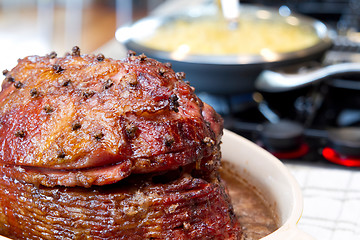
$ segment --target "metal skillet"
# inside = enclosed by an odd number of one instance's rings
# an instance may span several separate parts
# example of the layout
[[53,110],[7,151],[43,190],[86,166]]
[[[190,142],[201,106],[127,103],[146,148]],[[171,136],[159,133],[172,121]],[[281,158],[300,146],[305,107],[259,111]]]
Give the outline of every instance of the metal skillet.
[[182,71],[186,73],[186,78],[195,88],[197,92],[206,92],[211,94],[228,95],[234,95],[253,92],[255,89],[255,80],[260,73],[264,70],[275,70],[281,67],[298,64],[310,60],[321,59],[325,52],[331,47],[332,43],[330,36],[330,32],[326,25],[317,20],[300,15],[295,14],[281,15],[277,9],[241,4],[240,14],[254,18],[261,13],[266,15],[268,21],[281,21],[294,23],[299,26],[304,26],[313,29],[319,39],[317,43],[307,48],[302,49],[290,52],[266,54],[244,54],[222,55],[204,55],[186,54],[179,57],[169,51],[163,51],[147,47],[140,42],[152,35],[159,27],[167,23],[181,19],[195,21],[199,18],[206,16],[212,16],[217,10],[214,4],[200,5],[189,8],[178,9],[164,13],[151,15],[140,20],[134,23],[123,26],[116,31],[116,39],[123,44],[130,50],[147,55],[160,61],[173,63],[172,64],[175,71]]

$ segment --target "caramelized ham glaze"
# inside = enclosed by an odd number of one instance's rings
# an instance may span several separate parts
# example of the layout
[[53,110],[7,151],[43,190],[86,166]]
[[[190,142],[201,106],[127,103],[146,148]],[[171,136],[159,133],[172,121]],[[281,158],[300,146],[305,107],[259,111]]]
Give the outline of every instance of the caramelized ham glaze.
[[52,54],[44,57],[32,56],[19,60],[17,66],[6,74],[0,95],[0,172],[26,182],[48,186],[83,186],[102,185],[116,182],[134,173],[145,173],[171,170],[193,162],[199,162],[198,167],[213,171],[218,167],[218,157],[213,157],[214,153],[219,152],[219,143],[222,132],[222,121],[219,115],[209,106],[201,101],[194,93],[193,89],[183,80],[184,74],[174,72],[169,64],[163,64],[142,55],[138,56],[131,54],[123,61],[109,59],[92,55],[80,55],[78,50],[64,57],[57,57]]
[[15,68],[7,72],[0,98],[0,234],[16,239],[200,239],[217,239],[222,240],[241,239],[243,235],[226,191],[219,177],[220,157],[220,141],[223,125],[221,117],[208,105],[204,103],[196,96],[192,87],[183,80],[184,74],[174,72],[169,64],[163,64],[142,55],[136,56],[132,53],[123,61],[107,59],[100,55],[80,55],[78,48],[74,48],[73,53],[62,58],[52,54],[44,57],[32,56],[20,60]]

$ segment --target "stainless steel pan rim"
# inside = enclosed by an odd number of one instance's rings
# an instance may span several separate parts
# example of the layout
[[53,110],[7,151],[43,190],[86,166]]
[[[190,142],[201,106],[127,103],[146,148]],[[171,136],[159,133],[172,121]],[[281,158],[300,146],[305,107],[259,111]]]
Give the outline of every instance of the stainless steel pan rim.
[[[174,56],[173,52],[162,51],[146,47],[139,42],[139,39],[144,39],[156,30],[160,26],[165,23],[177,19],[192,18],[196,18],[200,16],[192,16],[188,13],[180,12],[173,15],[149,16],[138,21],[131,25],[124,26],[118,29],[116,33],[116,39],[126,45],[127,48],[132,49],[140,53],[144,53],[156,58],[187,63],[194,63],[210,65],[275,65],[279,63],[305,58],[314,54],[323,52],[330,48],[332,44],[330,33],[326,25],[317,20],[303,16],[294,14],[287,16],[281,16],[275,9],[241,4],[241,13],[255,16],[258,11],[268,12],[269,19],[281,19],[283,22],[290,18],[291,20],[296,22],[300,25],[305,25],[314,29],[319,38],[319,42],[311,47],[292,52],[280,53],[271,53],[267,55],[253,54],[255,55],[189,55],[185,55],[180,58]],[[211,10],[209,11],[204,11],[204,15],[213,13]]]

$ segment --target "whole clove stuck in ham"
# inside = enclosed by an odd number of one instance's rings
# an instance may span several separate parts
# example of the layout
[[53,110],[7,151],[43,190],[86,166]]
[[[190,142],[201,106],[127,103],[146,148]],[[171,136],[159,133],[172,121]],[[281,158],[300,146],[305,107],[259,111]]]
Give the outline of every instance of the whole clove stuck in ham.
[[193,89],[185,79],[185,73],[174,72],[169,63],[161,63],[142,54],[138,55],[130,51],[124,60],[115,60],[99,55],[80,54],[80,48],[74,47],[71,52],[60,58],[53,52],[45,56],[30,56],[19,60],[17,65],[10,71],[5,70],[0,100],[0,235],[15,239],[242,239],[243,235],[225,186],[219,176],[221,152],[220,147],[223,125],[223,120],[212,108],[197,97]]

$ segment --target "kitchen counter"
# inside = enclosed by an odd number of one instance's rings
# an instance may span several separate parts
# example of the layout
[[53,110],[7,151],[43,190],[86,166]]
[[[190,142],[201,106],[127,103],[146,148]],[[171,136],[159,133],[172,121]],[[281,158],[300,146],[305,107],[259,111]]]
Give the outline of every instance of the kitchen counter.
[[[304,209],[303,216],[299,223],[299,228],[320,240],[360,240],[360,169],[356,168],[342,168],[305,164],[298,162],[286,161],[285,164],[297,180],[302,189],[304,200]],[[94,52],[97,53],[102,53],[107,57],[118,59],[125,58],[127,49],[114,39],[113,39]]]
[[324,239],[329,240],[360,240],[360,173],[359,169],[350,169],[333,167],[319,166],[297,163],[286,162],[285,164],[297,180],[302,190],[304,201],[304,210],[303,215],[299,223],[299,228],[320,240]]

